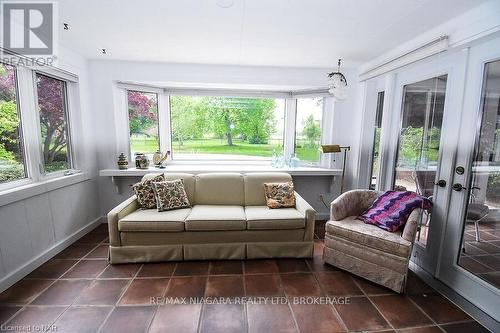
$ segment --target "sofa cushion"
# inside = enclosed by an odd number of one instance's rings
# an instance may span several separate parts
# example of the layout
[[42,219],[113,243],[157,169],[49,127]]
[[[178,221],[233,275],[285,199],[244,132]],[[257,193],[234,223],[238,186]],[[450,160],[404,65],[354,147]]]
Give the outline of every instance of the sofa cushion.
[[[195,176],[193,174],[185,173],[170,173],[170,172],[164,174],[164,180],[170,181],[175,180],[182,179],[184,184],[184,187],[190,203],[193,204],[194,200]],[[152,178],[158,175],[158,173],[151,173],[143,176],[142,181]]]
[[401,237],[400,233],[396,232],[389,232],[381,229],[374,225],[366,224],[361,221],[356,219],[356,216],[351,216],[339,221],[328,221],[326,224],[326,233],[357,243],[386,252],[403,257],[408,257],[411,249],[411,242],[408,241]]
[[121,231],[151,231],[174,232],[179,232],[184,231],[184,220],[189,214],[192,208],[181,209],[163,212],[159,212],[155,209],[140,209],[135,211],[119,220],[118,225],[118,229]]
[[270,229],[274,230],[287,229],[300,229],[305,227],[305,216],[296,209],[294,208],[271,209],[266,206],[245,206],[245,212],[247,220],[247,230]]
[[246,230],[246,222],[244,209],[242,206],[220,205],[195,205],[188,216],[185,221],[185,229],[191,231],[195,230],[199,231],[222,230]]
[[275,183],[288,182],[293,180],[290,174],[279,172],[271,172],[267,173],[249,173],[244,175],[244,180],[245,186],[244,190],[245,198],[245,206],[261,206],[266,205],[266,199],[264,189],[264,183]]
[[244,206],[244,186],[243,175],[238,173],[209,173],[207,174],[200,174],[196,175],[195,194],[195,199],[193,203],[196,205],[231,205]]

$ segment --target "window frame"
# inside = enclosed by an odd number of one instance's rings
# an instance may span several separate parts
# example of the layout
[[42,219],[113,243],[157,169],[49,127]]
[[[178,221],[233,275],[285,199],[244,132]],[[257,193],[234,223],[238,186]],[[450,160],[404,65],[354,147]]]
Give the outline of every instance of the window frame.
[[[294,153],[297,98],[323,98],[322,118],[320,142],[324,143],[325,134],[331,135],[331,131],[325,123],[324,125],[327,106],[331,108],[334,113],[334,103],[327,100],[333,98],[326,89],[310,91],[268,91],[246,90],[193,88],[181,88],[150,86],[148,85],[117,81],[114,92],[115,98],[115,114],[117,127],[116,132],[118,140],[117,145],[117,150],[131,156],[129,128],[128,103],[128,90],[157,94],[158,102],[158,121],[160,148],[162,152],[170,150],[173,156],[172,144],[170,96],[209,96],[284,99],[283,151],[284,157]],[[242,154],[242,158],[234,159],[219,158],[215,159],[173,159],[168,162],[174,164],[239,164],[270,165],[271,158],[263,160],[255,160]],[[329,167],[328,159],[321,153],[318,162],[314,165],[307,165],[311,167]],[[120,129],[120,125],[125,126],[126,130]],[[133,160],[130,165],[134,165]]]
[[[328,144],[324,140],[326,131],[324,118],[326,113],[325,110],[327,106],[326,96],[316,95],[302,95],[295,98],[295,115],[293,133],[293,139],[292,154],[296,155],[297,126],[298,104],[298,99],[305,99],[322,98],[322,107],[320,127],[320,139],[319,137],[320,146],[323,144]],[[326,157],[320,150],[320,154],[318,160],[314,162],[302,160],[300,162],[300,166],[315,167],[319,167],[324,165]]]
[[16,99],[16,109],[19,121],[19,137],[20,141],[21,149],[23,153],[23,165],[25,176],[22,178],[2,183],[0,183],[0,191],[14,187],[22,186],[31,183],[31,169],[29,165],[29,161],[27,148],[25,142],[25,137],[24,114],[21,107],[20,88],[19,76],[18,67],[12,64],[7,64],[1,61],[0,64],[12,67],[14,75],[14,79]]
[[[375,120],[373,124],[373,141],[372,146],[370,152],[369,164],[369,168],[368,189],[375,190],[379,185],[380,174],[381,152],[381,143],[384,113],[384,106],[386,102],[386,90],[377,90],[377,97],[375,113]],[[373,169],[375,157],[376,138],[376,134],[377,128],[380,128],[380,136],[378,141],[379,147],[378,158],[377,156],[378,164],[378,171],[375,175]],[[374,188],[372,188],[372,181],[374,176],[376,176],[377,182]],[[380,101],[382,108],[379,108]],[[379,121],[380,121],[380,125],[378,126]],[[380,100],[380,95],[382,97]]]
[[[192,162],[215,162],[246,163],[250,162],[258,164],[262,164],[263,163],[268,164],[272,159],[272,157],[268,157],[261,159],[254,159],[249,155],[242,155],[237,158],[224,158],[224,154],[213,154],[215,155],[219,155],[219,158],[210,159],[188,158],[176,158],[173,149],[173,142],[171,128],[172,119],[171,108],[171,96],[201,96],[199,95],[173,94],[168,94],[168,125],[169,133],[168,131],[169,148],[172,157],[171,162],[177,162],[181,163]],[[287,102],[286,98],[280,97],[273,97],[235,96],[230,96],[220,95],[214,94],[216,95],[205,95],[210,97],[213,96],[231,98],[252,98],[259,99],[257,98],[266,99],[264,98],[273,99],[279,99],[283,100],[284,107],[283,112],[284,121],[283,122],[283,134],[282,138],[281,143],[283,147],[283,154],[285,154],[285,135],[287,120],[286,122],[287,114]]]
[[[0,184],[0,206],[27,196],[36,188],[40,186],[44,187],[57,188],[60,180],[65,179],[61,184],[68,184],[86,179],[87,175],[76,167],[85,159],[84,152],[77,152],[74,148],[75,136],[81,140],[83,133],[76,133],[81,120],[78,116],[80,111],[79,88],[79,79],[77,75],[55,67],[40,67],[34,68],[20,64],[25,60],[20,56],[10,55],[11,58],[17,60],[16,64],[6,63],[14,68],[15,72],[17,104],[20,121],[20,133],[21,143],[24,155],[26,178],[10,181]],[[36,73],[62,81],[64,85],[64,105],[65,127],[67,139],[68,161],[70,168],[49,173],[43,172],[43,155],[42,151],[36,80]],[[34,133],[34,135],[25,135],[28,133]],[[14,193],[20,191],[24,193]]]
[[[156,100],[157,108],[158,116],[157,114],[158,119],[157,120],[159,147],[160,151],[162,151],[162,142],[161,138],[163,130],[162,125],[162,120],[160,120],[160,93],[155,91],[148,91],[140,89],[141,90],[135,89],[125,89],[125,98],[126,118],[126,122],[127,126],[126,127],[127,133],[130,133],[130,119],[128,110],[129,106],[128,93],[129,91],[143,93],[152,94],[156,95]],[[132,156],[131,143],[130,138],[130,134],[128,134],[128,146],[127,155],[130,160],[134,162],[134,156]],[[145,154],[151,154],[150,152]]]
[[[47,73],[39,70],[32,71],[33,79],[33,86],[35,109],[38,130],[37,134],[38,138],[39,154],[40,157],[39,162],[39,167],[40,179],[50,179],[63,176],[76,170],[75,167],[75,163],[72,133],[72,127],[69,112],[70,102],[69,104],[68,82],[60,77],[53,75]],[[63,92],[64,126],[66,133],[66,142],[69,166],[67,169],[48,172],[45,169],[45,165],[43,159],[43,149],[41,139],[41,132],[40,113],[38,99],[37,75],[45,76],[63,82]]]

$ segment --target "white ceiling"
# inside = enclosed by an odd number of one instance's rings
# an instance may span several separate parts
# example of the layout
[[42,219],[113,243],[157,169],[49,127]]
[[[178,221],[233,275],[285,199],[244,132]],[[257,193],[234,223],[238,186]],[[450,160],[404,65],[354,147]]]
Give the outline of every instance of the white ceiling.
[[[110,59],[190,63],[304,67],[335,67],[337,57],[345,59],[347,65],[355,65],[372,59],[427,30],[485,1],[482,0],[180,0],[176,1],[170,0],[59,0],[60,43],[90,59]],[[62,21],[70,24],[70,30],[62,30]],[[102,47],[107,49],[107,55],[100,54]]]

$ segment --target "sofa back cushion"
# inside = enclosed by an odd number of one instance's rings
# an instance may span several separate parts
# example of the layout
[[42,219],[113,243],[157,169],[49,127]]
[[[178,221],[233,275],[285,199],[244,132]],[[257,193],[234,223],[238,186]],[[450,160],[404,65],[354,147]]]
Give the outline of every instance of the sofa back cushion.
[[244,182],[243,175],[239,173],[207,173],[196,175],[195,194],[193,203],[197,205],[244,205]]
[[244,175],[245,187],[245,206],[266,206],[266,198],[265,194],[264,183],[283,183],[292,181],[292,177],[288,173],[274,172],[272,173],[248,173]]
[[[165,180],[170,181],[174,180],[183,179],[184,187],[190,203],[194,203],[195,181],[195,177],[193,174],[183,173],[172,173],[166,172],[164,174]],[[154,177],[162,173],[151,173],[143,176],[142,181],[143,181]]]

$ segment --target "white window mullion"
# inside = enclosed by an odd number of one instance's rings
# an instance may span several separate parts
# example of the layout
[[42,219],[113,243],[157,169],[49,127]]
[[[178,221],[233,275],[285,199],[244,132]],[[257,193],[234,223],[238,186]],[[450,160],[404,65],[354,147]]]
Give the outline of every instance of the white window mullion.
[[296,112],[297,100],[294,98],[287,98],[285,104],[285,113],[284,136],[284,156],[288,157],[295,153],[295,134]]
[[[332,144],[334,136],[334,97],[323,97],[323,109],[321,129],[321,144]],[[333,168],[334,159],[333,154],[320,154],[320,167],[329,168]],[[339,142],[342,146],[345,143]]]
[[129,125],[128,103],[127,100],[127,92],[125,89],[116,87],[113,91],[114,103],[115,107],[114,118],[115,127],[116,147],[118,153],[123,153],[130,159],[131,159]]
[[167,151],[172,151],[171,144],[171,135],[170,112],[170,96],[166,94],[162,93],[158,95],[158,111],[159,131],[160,149],[163,154]]
[[38,181],[42,178],[41,153],[39,115],[36,105],[36,93],[33,72],[27,68],[23,67],[18,67],[18,79],[19,89],[18,93],[19,97],[19,105],[21,112],[21,117],[23,129],[23,135],[26,158],[26,166],[29,178],[33,179],[33,181]]

